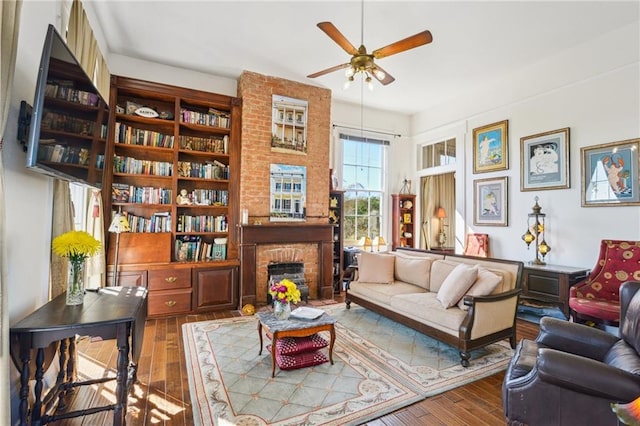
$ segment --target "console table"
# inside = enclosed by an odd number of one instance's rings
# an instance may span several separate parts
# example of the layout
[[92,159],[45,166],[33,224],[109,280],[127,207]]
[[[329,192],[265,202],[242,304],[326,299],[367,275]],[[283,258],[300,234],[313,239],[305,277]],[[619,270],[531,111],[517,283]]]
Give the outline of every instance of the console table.
[[[136,369],[141,349],[147,310],[147,290],[142,287],[107,287],[95,292],[87,292],[82,305],[66,306],[66,293],[58,296],[11,327],[12,358],[20,373],[20,425],[42,425],[59,420],[87,415],[108,410],[114,410],[113,425],[124,425],[127,408],[128,387],[136,380]],[[98,337],[105,339],[115,339],[118,351],[116,378],[111,377],[81,382],[76,382],[75,335]],[[64,396],[75,387],[105,382],[116,379],[116,403],[101,407],[91,407],[76,411],[47,414],[57,401],[56,411],[65,409]],[[55,385],[43,398],[45,351],[51,344],[58,345],[60,368]],[[29,381],[35,377],[34,402],[29,407]],[[33,351],[35,354],[35,375],[30,374],[30,364]]]
[[557,305],[562,311],[567,319],[569,317],[569,288],[573,285],[587,277],[590,271],[589,269],[574,267],[555,265],[538,265],[531,263],[524,263],[522,279],[522,292],[520,296],[523,299],[529,299]]

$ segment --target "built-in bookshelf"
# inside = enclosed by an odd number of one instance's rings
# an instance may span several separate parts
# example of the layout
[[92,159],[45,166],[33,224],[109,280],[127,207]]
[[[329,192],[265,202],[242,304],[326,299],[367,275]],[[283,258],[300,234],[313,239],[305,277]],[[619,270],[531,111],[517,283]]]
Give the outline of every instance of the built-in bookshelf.
[[[234,230],[238,215],[238,195],[240,138],[240,100],[232,97],[115,76],[112,80],[110,103],[113,112],[110,124],[106,184],[111,189],[109,198],[105,196],[105,210],[114,213],[119,210],[128,217],[132,232],[121,235],[118,271],[134,285],[148,280],[150,292],[150,315],[172,314],[212,309],[235,308],[238,298],[237,290],[238,248]],[[171,281],[188,280],[167,288],[165,284],[154,290],[153,277],[159,274]]]
[[329,223],[333,225],[333,285],[334,293],[338,294],[342,291],[344,266],[343,262],[344,256],[343,230],[344,214],[344,191],[335,190],[331,190],[329,196]]
[[416,195],[412,194],[392,194],[392,251],[399,247],[414,247],[414,242],[417,237],[415,233],[415,205]]
[[109,112],[107,107],[100,99],[97,94],[86,90],[86,76],[78,74],[77,70],[68,63],[52,58],[49,67],[49,77],[46,85],[37,156],[40,164],[49,165],[83,181],[96,184],[102,182],[103,178],[105,143],[106,145]]

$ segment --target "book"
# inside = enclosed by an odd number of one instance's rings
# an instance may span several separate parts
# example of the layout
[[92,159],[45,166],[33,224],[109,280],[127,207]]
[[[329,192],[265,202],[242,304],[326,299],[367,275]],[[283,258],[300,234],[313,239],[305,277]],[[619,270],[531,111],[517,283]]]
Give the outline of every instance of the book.
[[297,308],[292,311],[290,316],[295,319],[314,320],[318,318],[324,314],[324,311],[320,309],[302,306]]

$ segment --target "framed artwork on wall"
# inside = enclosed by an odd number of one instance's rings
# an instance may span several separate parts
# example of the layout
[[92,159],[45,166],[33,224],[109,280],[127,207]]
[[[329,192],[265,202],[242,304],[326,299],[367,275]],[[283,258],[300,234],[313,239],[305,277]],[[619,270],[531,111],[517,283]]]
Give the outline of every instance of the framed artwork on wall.
[[473,129],[473,173],[479,173],[506,170],[508,169],[508,120],[505,120]]
[[619,206],[640,205],[639,170],[640,164],[639,160],[640,138],[638,138],[581,148],[582,170],[582,207],[603,206]]
[[569,127],[524,137],[520,139],[520,160],[521,180],[520,185],[521,191],[528,191],[570,188],[569,156],[570,134]]
[[272,151],[287,153],[307,154],[307,115],[308,101],[297,99],[274,94],[272,97],[272,124],[271,147]]
[[500,177],[498,178],[479,179],[474,181],[474,225],[481,226],[508,226],[508,177]]
[[275,222],[301,222],[306,220],[306,185],[307,173],[306,166],[279,164],[270,164],[270,221]]

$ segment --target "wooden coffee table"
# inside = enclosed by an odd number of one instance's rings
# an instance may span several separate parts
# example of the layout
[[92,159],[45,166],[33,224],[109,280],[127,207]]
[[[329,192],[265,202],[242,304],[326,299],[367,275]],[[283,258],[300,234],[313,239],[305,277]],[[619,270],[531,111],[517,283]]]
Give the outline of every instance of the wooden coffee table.
[[326,313],[314,320],[299,320],[291,318],[287,320],[278,320],[271,312],[260,312],[256,314],[258,318],[258,331],[260,342],[260,347],[259,356],[262,352],[263,344],[262,329],[272,334],[271,352],[272,362],[272,377],[275,377],[276,359],[276,348],[278,339],[289,337],[299,338],[310,336],[319,332],[326,331],[330,332],[329,353],[329,360],[333,366],[333,348],[335,340],[335,331],[334,324],[337,321]]

